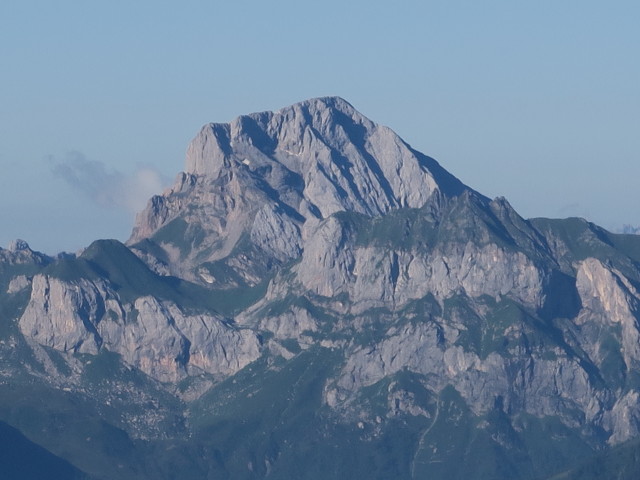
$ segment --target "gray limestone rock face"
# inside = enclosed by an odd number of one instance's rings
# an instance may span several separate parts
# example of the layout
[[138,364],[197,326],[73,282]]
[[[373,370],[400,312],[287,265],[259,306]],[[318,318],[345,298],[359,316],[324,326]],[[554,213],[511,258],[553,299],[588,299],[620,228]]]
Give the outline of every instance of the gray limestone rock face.
[[362,388],[373,384],[402,370],[407,370],[428,376],[431,380],[431,387],[438,391],[451,384],[461,395],[476,414],[483,414],[493,409],[497,398],[502,398],[506,411],[511,409],[539,416],[553,415],[563,409],[571,408],[588,414],[591,421],[602,416],[605,411],[604,396],[591,385],[588,373],[574,360],[562,357],[552,361],[537,356],[529,363],[518,357],[505,356],[493,352],[482,358],[477,353],[467,350],[465,345],[447,341],[441,334],[440,324],[444,319],[416,326],[406,326],[392,333],[374,347],[356,348],[350,355],[331,392],[333,406],[337,408],[340,402],[348,402]]
[[601,365],[607,359],[607,353],[602,349],[603,331],[607,332],[621,345],[620,354],[628,371],[636,370],[640,365],[640,325],[638,317],[640,310],[640,295],[633,284],[617,269],[605,266],[601,261],[594,258],[588,258],[579,264],[576,279],[576,284],[582,303],[582,308],[575,322],[576,334],[581,346],[596,364]]
[[[373,123],[340,98],[317,98],[274,112],[265,112],[240,117],[228,124],[210,124],[203,127],[187,149],[185,172],[179,176],[173,188],[151,200],[146,210],[139,215],[129,244],[140,250],[142,241],[150,240],[166,252],[165,259],[172,273],[196,281],[204,280],[197,272],[207,267],[207,262],[222,260],[249,284],[254,282],[256,273],[299,257],[302,251],[302,241],[311,235],[319,221],[339,212],[355,212],[369,216],[379,216],[398,208],[421,208],[435,195],[456,196],[467,188],[444,170],[433,160],[414,151],[391,130]],[[265,258],[253,265],[236,261],[240,251]],[[214,272],[208,271],[204,283],[219,283]],[[254,247],[241,243],[246,234]]]
[[[509,296],[533,308],[540,308],[544,299],[543,285],[544,275],[524,254],[504,251],[494,244],[481,248],[470,244],[446,251],[390,251],[386,248],[343,246],[343,235],[330,226],[318,232],[314,240],[307,244],[301,261],[295,269],[304,288],[317,294],[330,297],[347,291],[351,302],[351,311],[355,313],[382,306],[400,307],[412,300],[419,299],[430,293],[443,300],[455,294],[463,293],[472,297],[487,295],[497,298]],[[317,245],[325,240],[327,245]]]
[[44,275],[37,275],[33,280],[31,299],[19,321],[20,332],[41,344],[63,352],[96,354],[102,349],[120,354],[126,362],[161,382],[175,382],[191,374],[202,372],[218,377],[231,375],[259,357],[261,353],[260,340],[254,331],[236,328],[220,317],[209,314],[186,314],[172,302],[162,302],[151,296],[140,297],[131,304],[121,302],[116,292],[104,281],[81,280],[70,283]]
[[8,249],[4,249],[0,248],[0,264],[7,265],[19,265],[32,264],[42,266],[46,265],[52,261],[53,259],[39,252],[34,251],[31,249],[26,241],[18,239],[11,242]]
[[605,413],[605,424],[612,430],[612,434],[608,440],[609,444],[614,445],[633,438],[637,438],[640,433],[640,410],[638,406],[640,401],[640,394],[636,391],[630,391],[617,400],[613,408]]
[[15,253],[15,252],[26,251],[31,250],[27,242],[21,239],[17,239],[13,241],[12,241],[9,246],[9,250]]
[[7,293],[11,294],[19,292],[23,290],[29,286],[31,282],[27,276],[23,275],[19,275],[11,280],[7,288]]
[[307,310],[299,307],[294,307],[279,315],[260,315],[260,319],[258,325],[260,329],[274,334],[275,338],[280,339],[292,339],[299,340],[305,338],[306,334],[318,331],[317,321],[314,318]]
[[353,232],[344,229],[342,224],[335,217],[331,217],[321,224],[306,243],[300,264],[295,267],[296,276],[303,288],[316,294],[327,297],[333,297],[345,291],[354,278],[353,270],[355,260],[352,246],[353,242],[352,236]]
[[298,257],[302,250],[302,240],[299,228],[295,221],[288,216],[282,209],[275,208],[273,204],[266,204],[256,213],[250,232],[250,238],[255,245],[268,255],[280,261],[284,262]]
[[107,319],[100,325],[106,348],[120,354],[127,363],[137,367],[152,377],[164,382],[175,382],[189,375],[204,372],[212,375],[225,377],[236,372],[260,356],[260,344],[255,334],[251,331],[234,329],[219,318],[209,315],[186,315],[173,303],[162,303],[152,297],[141,297],[135,301],[131,313],[135,312],[132,320],[125,321],[121,318]]
[[103,282],[97,284],[84,279],[72,284],[41,274],[35,276],[32,283],[31,299],[19,322],[20,329],[25,336],[32,338],[39,343],[64,352],[97,353],[102,344],[102,340],[97,330],[97,326],[105,311],[105,297],[112,297],[111,293]]
[[244,165],[248,170],[274,169],[276,174],[266,171],[265,180],[273,187],[278,187],[278,170],[284,168],[303,180],[303,196],[313,205],[317,207],[324,218],[337,211],[356,211],[367,214],[380,214],[398,207],[421,207],[439,186],[428,168],[428,161],[419,158],[391,129],[374,124],[341,98],[316,98],[274,112],[265,112],[240,117],[228,124],[210,124],[203,127],[187,149],[185,172],[216,179],[233,163]]

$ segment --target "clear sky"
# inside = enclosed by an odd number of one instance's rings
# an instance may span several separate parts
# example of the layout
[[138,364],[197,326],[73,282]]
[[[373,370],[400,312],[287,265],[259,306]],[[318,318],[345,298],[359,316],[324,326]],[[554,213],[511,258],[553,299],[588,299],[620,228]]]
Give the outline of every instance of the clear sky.
[[640,222],[640,1],[503,0],[370,1],[324,0],[320,2],[264,0],[209,1],[113,0],[2,0],[0,6],[0,247],[22,237],[34,248],[49,253],[75,250],[98,238],[128,238],[135,212],[153,192],[159,192],[182,170],[186,145],[204,123],[228,121],[241,114],[279,108],[313,96],[340,95],[375,122],[390,126],[413,147],[433,157],[464,182],[488,196],[505,196],[523,216],[582,216],[611,229]]

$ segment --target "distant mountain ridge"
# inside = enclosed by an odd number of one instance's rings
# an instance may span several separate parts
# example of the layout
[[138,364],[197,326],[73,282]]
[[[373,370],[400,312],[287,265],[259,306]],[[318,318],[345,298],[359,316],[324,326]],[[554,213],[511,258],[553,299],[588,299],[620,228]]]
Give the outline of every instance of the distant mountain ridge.
[[0,419],[92,478],[281,478],[516,479],[575,478],[592,455],[600,454],[605,475],[633,475],[638,464],[632,452],[640,431],[640,236],[611,233],[582,219],[522,219],[505,198],[490,199],[463,184],[432,159],[414,150],[392,131],[369,120],[340,97],[307,100],[278,111],[241,116],[231,122],[205,125],[188,146],[185,167],[172,188],[152,198],[137,220],[128,243],[98,239],[77,256],[45,257],[19,242],[0,253]]
[[622,228],[620,232],[620,233],[627,234],[640,234],[640,227],[637,227],[629,224],[625,224]]

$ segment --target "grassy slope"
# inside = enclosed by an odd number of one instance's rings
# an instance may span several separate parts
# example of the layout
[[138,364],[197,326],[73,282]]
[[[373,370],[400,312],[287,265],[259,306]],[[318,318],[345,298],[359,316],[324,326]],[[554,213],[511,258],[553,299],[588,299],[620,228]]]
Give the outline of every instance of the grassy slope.
[[175,302],[183,308],[215,311],[226,315],[230,315],[252,304],[262,296],[266,289],[266,282],[251,288],[242,288],[220,291],[210,290],[195,284],[174,277],[160,276],[154,273],[123,244],[115,240],[100,240],[91,244],[78,258],[61,260],[45,268],[42,272],[67,281],[72,281],[84,278],[92,280],[107,279],[123,301],[130,302],[141,296],[152,295],[158,298]]

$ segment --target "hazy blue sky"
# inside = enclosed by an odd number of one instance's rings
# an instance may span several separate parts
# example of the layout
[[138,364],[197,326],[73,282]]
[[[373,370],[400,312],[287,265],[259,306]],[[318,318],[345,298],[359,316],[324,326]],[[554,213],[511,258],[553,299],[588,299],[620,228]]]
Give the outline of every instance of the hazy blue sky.
[[230,120],[240,114],[279,108],[312,96],[341,95],[372,120],[388,125],[413,146],[431,156],[466,183],[490,197],[504,195],[523,216],[583,216],[613,230],[625,223],[640,225],[640,1],[456,1],[256,1],[177,1],[5,0],[0,3],[0,247],[19,236],[46,253],[80,248],[97,238],[127,239],[135,213],[153,191],[159,191],[182,169],[186,145],[204,122]]

